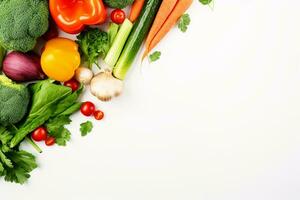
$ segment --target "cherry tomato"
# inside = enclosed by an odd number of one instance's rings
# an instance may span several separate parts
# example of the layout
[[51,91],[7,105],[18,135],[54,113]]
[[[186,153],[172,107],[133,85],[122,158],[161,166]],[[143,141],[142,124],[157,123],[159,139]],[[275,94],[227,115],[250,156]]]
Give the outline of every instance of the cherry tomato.
[[80,109],[82,114],[86,116],[91,116],[95,111],[95,106],[92,102],[86,101],[88,102],[85,102],[82,104]]
[[94,113],[94,117],[96,120],[100,120],[103,119],[104,115],[104,113],[102,111],[98,110],[97,109]]
[[31,135],[32,139],[35,141],[40,142],[38,141],[46,140],[48,134],[46,128],[45,128],[41,126],[42,127],[39,127],[32,132]]
[[45,144],[48,146],[51,146],[55,144],[55,138],[50,136],[46,138],[48,139],[45,140]]
[[73,92],[77,90],[78,90],[80,85],[78,81],[74,79],[71,79],[71,80],[64,82],[64,86],[69,87],[71,88]]
[[111,15],[111,19],[114,23],[118,24],[122,24],[124,21],[126,17],[126,15],[124,11],[120,9],[116,9],[112,11]]

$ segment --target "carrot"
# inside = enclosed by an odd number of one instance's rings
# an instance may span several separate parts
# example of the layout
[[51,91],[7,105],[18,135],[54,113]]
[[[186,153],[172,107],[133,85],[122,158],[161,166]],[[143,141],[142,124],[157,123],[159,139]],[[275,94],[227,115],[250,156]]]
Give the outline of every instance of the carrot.
[[145,2],[145,0],[135,0],[133,4],[132,3],[131,11],[129,16],[129,20],[132,22],[134,22],[139,16]]
[[193,1],[194,0],[179,0],[171,13],[168,17],[163,25],[151,41],[149,46],[147,47],[143,56],[143,58],[147,56],[150,51],[158,44],[171,29],[177,22],[178,20],[186,11],[191,5]]
[[[178,0],[164,0],[163,1],[158,12],[148,35],[146,39],[145,44],[146,50],[143,56],[143,60],[146,57],[149,52],[148,49],[152,40],[163,25],[170,14],[174,8]],[[180,1],[182,0],[179,0]]]

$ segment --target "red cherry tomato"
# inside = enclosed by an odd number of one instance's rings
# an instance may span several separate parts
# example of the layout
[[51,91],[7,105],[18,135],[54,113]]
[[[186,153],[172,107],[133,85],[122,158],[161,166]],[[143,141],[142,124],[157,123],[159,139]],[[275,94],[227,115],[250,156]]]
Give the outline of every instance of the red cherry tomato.
[[94,113],[94,117],[96,120],[100,120],[103,119],[104,115],[104,113],[102,111],[98,110],[97,109]]
[[31,135],[32,139],[35,141],[40,142],[38,141],[46,140],[48,134],[46,128],[45,128],[41,126],[42,127],[39,127],[32,132]]
[[48,139],[45,140],[45,144],[48,146],[51,146],[55,144],[55,138],[50,136],[46,138]]
[[73,92],[79,89],[80,84],[79,83],[79,82],[74,79],[71,79],[71,80],[64,82],[64,86],[69,87],[71,88]]
[[126,17],[126,15],[124,11],[120,9],[116,9],[112,11],[111,15],[111,19],[114,23],[118,24],[122,24],[124,21]]
[[82,104],[80,109],[82,114],[86,116],[91,116],[95,111],[95,106],[92,102],[86,101],[88,102],[85,102]]

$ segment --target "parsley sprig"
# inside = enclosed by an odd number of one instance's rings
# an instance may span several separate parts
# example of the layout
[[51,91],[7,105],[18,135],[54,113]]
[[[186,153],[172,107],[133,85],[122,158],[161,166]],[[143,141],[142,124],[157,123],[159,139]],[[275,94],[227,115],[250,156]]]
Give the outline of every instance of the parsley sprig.
[[186,32],[188,28],[189,24],[190,26],[191,20],[189,14],[183,14],[179,20],[178,24],[178,28],[183,32]]
[[149,58],[150,62],[154,62],[160,59],[161,53],[160,51],[156,51],[150,55]]
[[93,127],[93,125],[91,121],[86,121],[88,122],[85,122],[81,124],[80,123],[80,128],[81,136],[85,136],[92,131]]

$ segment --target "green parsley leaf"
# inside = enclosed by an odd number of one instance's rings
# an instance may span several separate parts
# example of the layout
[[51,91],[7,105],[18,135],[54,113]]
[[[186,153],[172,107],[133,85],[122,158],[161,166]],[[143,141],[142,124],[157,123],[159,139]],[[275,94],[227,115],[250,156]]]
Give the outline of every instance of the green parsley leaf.
[[183,32],[186,32],[188,27],[190,24],[191,20],[189,14],[183,14],[179,20],[178,24],[178,28]]
[[2,144],[6,144],[11,140],[13,136],[10,132],[6,130],[6,128],[0,126],[0,141]]
[[0,177],[3,176],[3,173],[5,169],[4,168],[4,167],[0,161]]
[[154,62],[160,59],[161,53],[162,52],[156,51],[149,56],[150,62]]
[[58,117],[50,120],[46,123],[46,127],[49,133],[49,135],[55,138],[56,144],[60,145],[61,146],[65,146],[68,141],[70,140],[71,136],[71,134],[69,130],[64,127],[65,125],[70,124],[71,120],[70,120],[69,116],[65,116],[63,115]]
[[18,183],[22,184],[26,182],[30,175],[29,173],[37,167],[37,164],[34,156],[26,151],[21,150],[19,151],[13,151],[6,153],[6,156],[11,160],[13,164],[13,168],[5,167],[4,166],[4,170],[3,174],[6,181]]
[[80,124],[80,126],[81,136],[85,136],[92,131],[93,127],[93,125],[91,121],[87,121],[87,122]]
[[198,1],[204,5],[207,5],[211,3],[213,1],[211,0],[200,0]]
[[0,150],[0,161],[6,166],[10,168],[13,168],[13,165],[11,160],[7,158],[5,154]]
[[49,120],[46,125],[48,132],[55,132],[59,129],[65,125],[70,124],[71,122],[70,118],[68,117],[70,116],[60,116]]
[[70,142],[71,136],[71,134],[69,130],[63,127],[61,127],[56,133],[56,134],[51,135],[54,137],[55,137],[56,140],[55,141],[57,145],[62,146],[66,146],[66,144],[69,140]]

